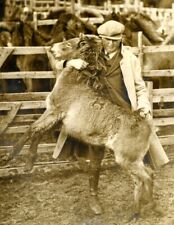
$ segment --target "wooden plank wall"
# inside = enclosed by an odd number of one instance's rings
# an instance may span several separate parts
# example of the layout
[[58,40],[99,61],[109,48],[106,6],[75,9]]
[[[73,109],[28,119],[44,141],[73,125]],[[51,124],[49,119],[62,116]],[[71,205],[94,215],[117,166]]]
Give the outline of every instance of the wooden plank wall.
[[[109,5],[102,7],[96,7],[98,6],[93,7],[89,7],[77,4],[75,4],[75,14],[78,15],[85,10],[94,10],[94,11],[96,15],[100,13],[101,16],[96,16],[88,18],[81,18],[82,20],[90,22],[94,24],[101,24],[104,20],[103,16],[101,15],[106,15],[110,13],[114,10],[116,12],[121,12],[135,11],[144,13],[150,16],[150,18],[160,24],[161,27],[168,33],[174,26],[174,6],[170,9],[155,8],[141,7],[140,6],[136,7],[133,5],[118,4],[116,5]],[[39,8],[33,8],[34,12],[33,13],[33,18],[36,29],[37,29],[37,26],[48,25],[53,25],[58,20],[39,20],[37,19],[37,15],[39,14],[43,15],[43,19],[48,14],[51,9],[52,8],[37,7]],[[60,7],[54,7],[54,9],[62,7],[66,8],[70,8],[70,4],[66,3],[66,6],[61,5]]]
[[[16,115],[14,119],[5,130],[4,133],[5,138],[7,139],[13,135],[20,135],[25,132],[29,125],[35,121],[42,114],[38,110],[45,110],[45,99],[49,92],[26,92],[24,93],[0,93],[0,121],[3,121],[4,116],[14,108],[18,104],[20,104],[20,108]],[[44,78],[55,79],[54,75],[52,71],[33,71],[27,72],[26,70],[22,72],[0,72],[0,81],[11,79],[21,78],[23,79],[28,78],[32,78],[33,80],[37,78],[43,79]],[[159,109],[153,109],[154,123],[161,129],[166,126],[174,125],[174,109],[172,108],[167,109],[161,108]],[[152,105],[156,103],[160,103],[161,99],[163,99],[163,102],[174,102],[174,88],[158,89],[153,89],[151,85],[150,94],[152,102]],[[132,48],[132,51],[137,55],[141,53],[145,54],[149,52],[153,53],[160,52],[165,52],[174,51],[174,46],[151,46],[149,47],[143,47],[143,49],[137,48]],[[12,54],[16,55],[35,54],[46,54],[46,47],[14,47]],[[174,77],[174,70],[152,70],[150,71],[143,71],[143,76],[147,78],[159,76]],[[170,134],[161,135],[160,139],[163,145],[170,145],[174,144],[174,133]],[[41,153],[53,151],[55,143],[51,142],[52,143],[43,143],[39,145],[39,152]],[[1,156],[11,151],[13,144],[4,146],[0,142],[0,154]],[[12,48],[7,47],[3,48],[0,48],[0,52],[6,50],[9,52]],[[26,145],[23,152],[25,155],[25,151],[29,147]],[[24,110],[31,110],[32,112],[28,113]],[[6,168],[5,170],[5,174],[7,174]],[[7,169],[11,170],[8,166]],[[1,168],[2,169],[4,172],[4,168]]]

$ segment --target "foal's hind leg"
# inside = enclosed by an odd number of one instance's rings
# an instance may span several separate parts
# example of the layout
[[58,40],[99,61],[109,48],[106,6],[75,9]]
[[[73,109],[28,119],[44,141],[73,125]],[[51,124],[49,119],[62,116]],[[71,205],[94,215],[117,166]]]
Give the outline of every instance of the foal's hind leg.
[[153,174],[151,169],[146,167],[141,160],[131,162],[128,158],[125,158],[125,156],[118,155],[120,156],[117,156],[116,161],[123,169],[125,169],[132,178],[134,182],[134,211],[133,215],[130,219],[130,220],[134,219],[138,219],[141,213],[142,205],[145,203],[150,203],[153,205],[155,205],[153,197]]
[[132,162],[127,168],[129,173],[133,179],[134,183],[134,214],[132,218],[137,218],[140,216],[141,210],[143,205],[148,203],[149,205],[150,203],[153,208],[155,206],[155,202],[153,198],[153,174],[151,169],[149,167],[149,169],[142,163],[144,162]]

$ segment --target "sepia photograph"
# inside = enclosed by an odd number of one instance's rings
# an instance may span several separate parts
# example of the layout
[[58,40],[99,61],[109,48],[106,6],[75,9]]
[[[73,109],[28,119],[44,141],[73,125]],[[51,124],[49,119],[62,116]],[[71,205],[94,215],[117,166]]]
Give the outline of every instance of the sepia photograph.
[[174,225],[174,41],[174,0],[0,0],[0,225]]

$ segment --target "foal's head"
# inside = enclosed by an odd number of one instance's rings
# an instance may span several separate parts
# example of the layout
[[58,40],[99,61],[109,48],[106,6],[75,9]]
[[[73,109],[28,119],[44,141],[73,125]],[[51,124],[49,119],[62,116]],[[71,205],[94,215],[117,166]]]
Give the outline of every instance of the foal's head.
[[54,44],[51,49],[55,57],[59,60],[66,60],[75,59],[79,58],[82,59],[88,63],[88,66],[84,70],[76,71],[76,75],[78,76],[78,79],[82,79],[86,81],[87,84],[95,89],[100,89],[102,85],[99,79],[99,75],[100,76],[102,71],[105,70],[105,63],[104,54],[102,50],[102,46],[101,39],[98,37],[94,35],[87,35],[81,34],[79,38],[75,38],[59,43]]

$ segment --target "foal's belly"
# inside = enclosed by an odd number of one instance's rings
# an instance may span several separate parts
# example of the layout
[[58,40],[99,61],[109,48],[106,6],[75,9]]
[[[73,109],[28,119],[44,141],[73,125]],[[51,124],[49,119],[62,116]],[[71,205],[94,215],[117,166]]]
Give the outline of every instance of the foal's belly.
[[97,137],[102,131],[102,127],[100,130],[97,122],[97,117],[99,116],[100,110],[94,110],[93,106],[88,103],[85,103],[85,101],[82,105],[80,101],[76,101],[70,106],[68,111],[63,121],[63,123],[68,134],[74,137],[85,139],[91,137],[94,133]]

